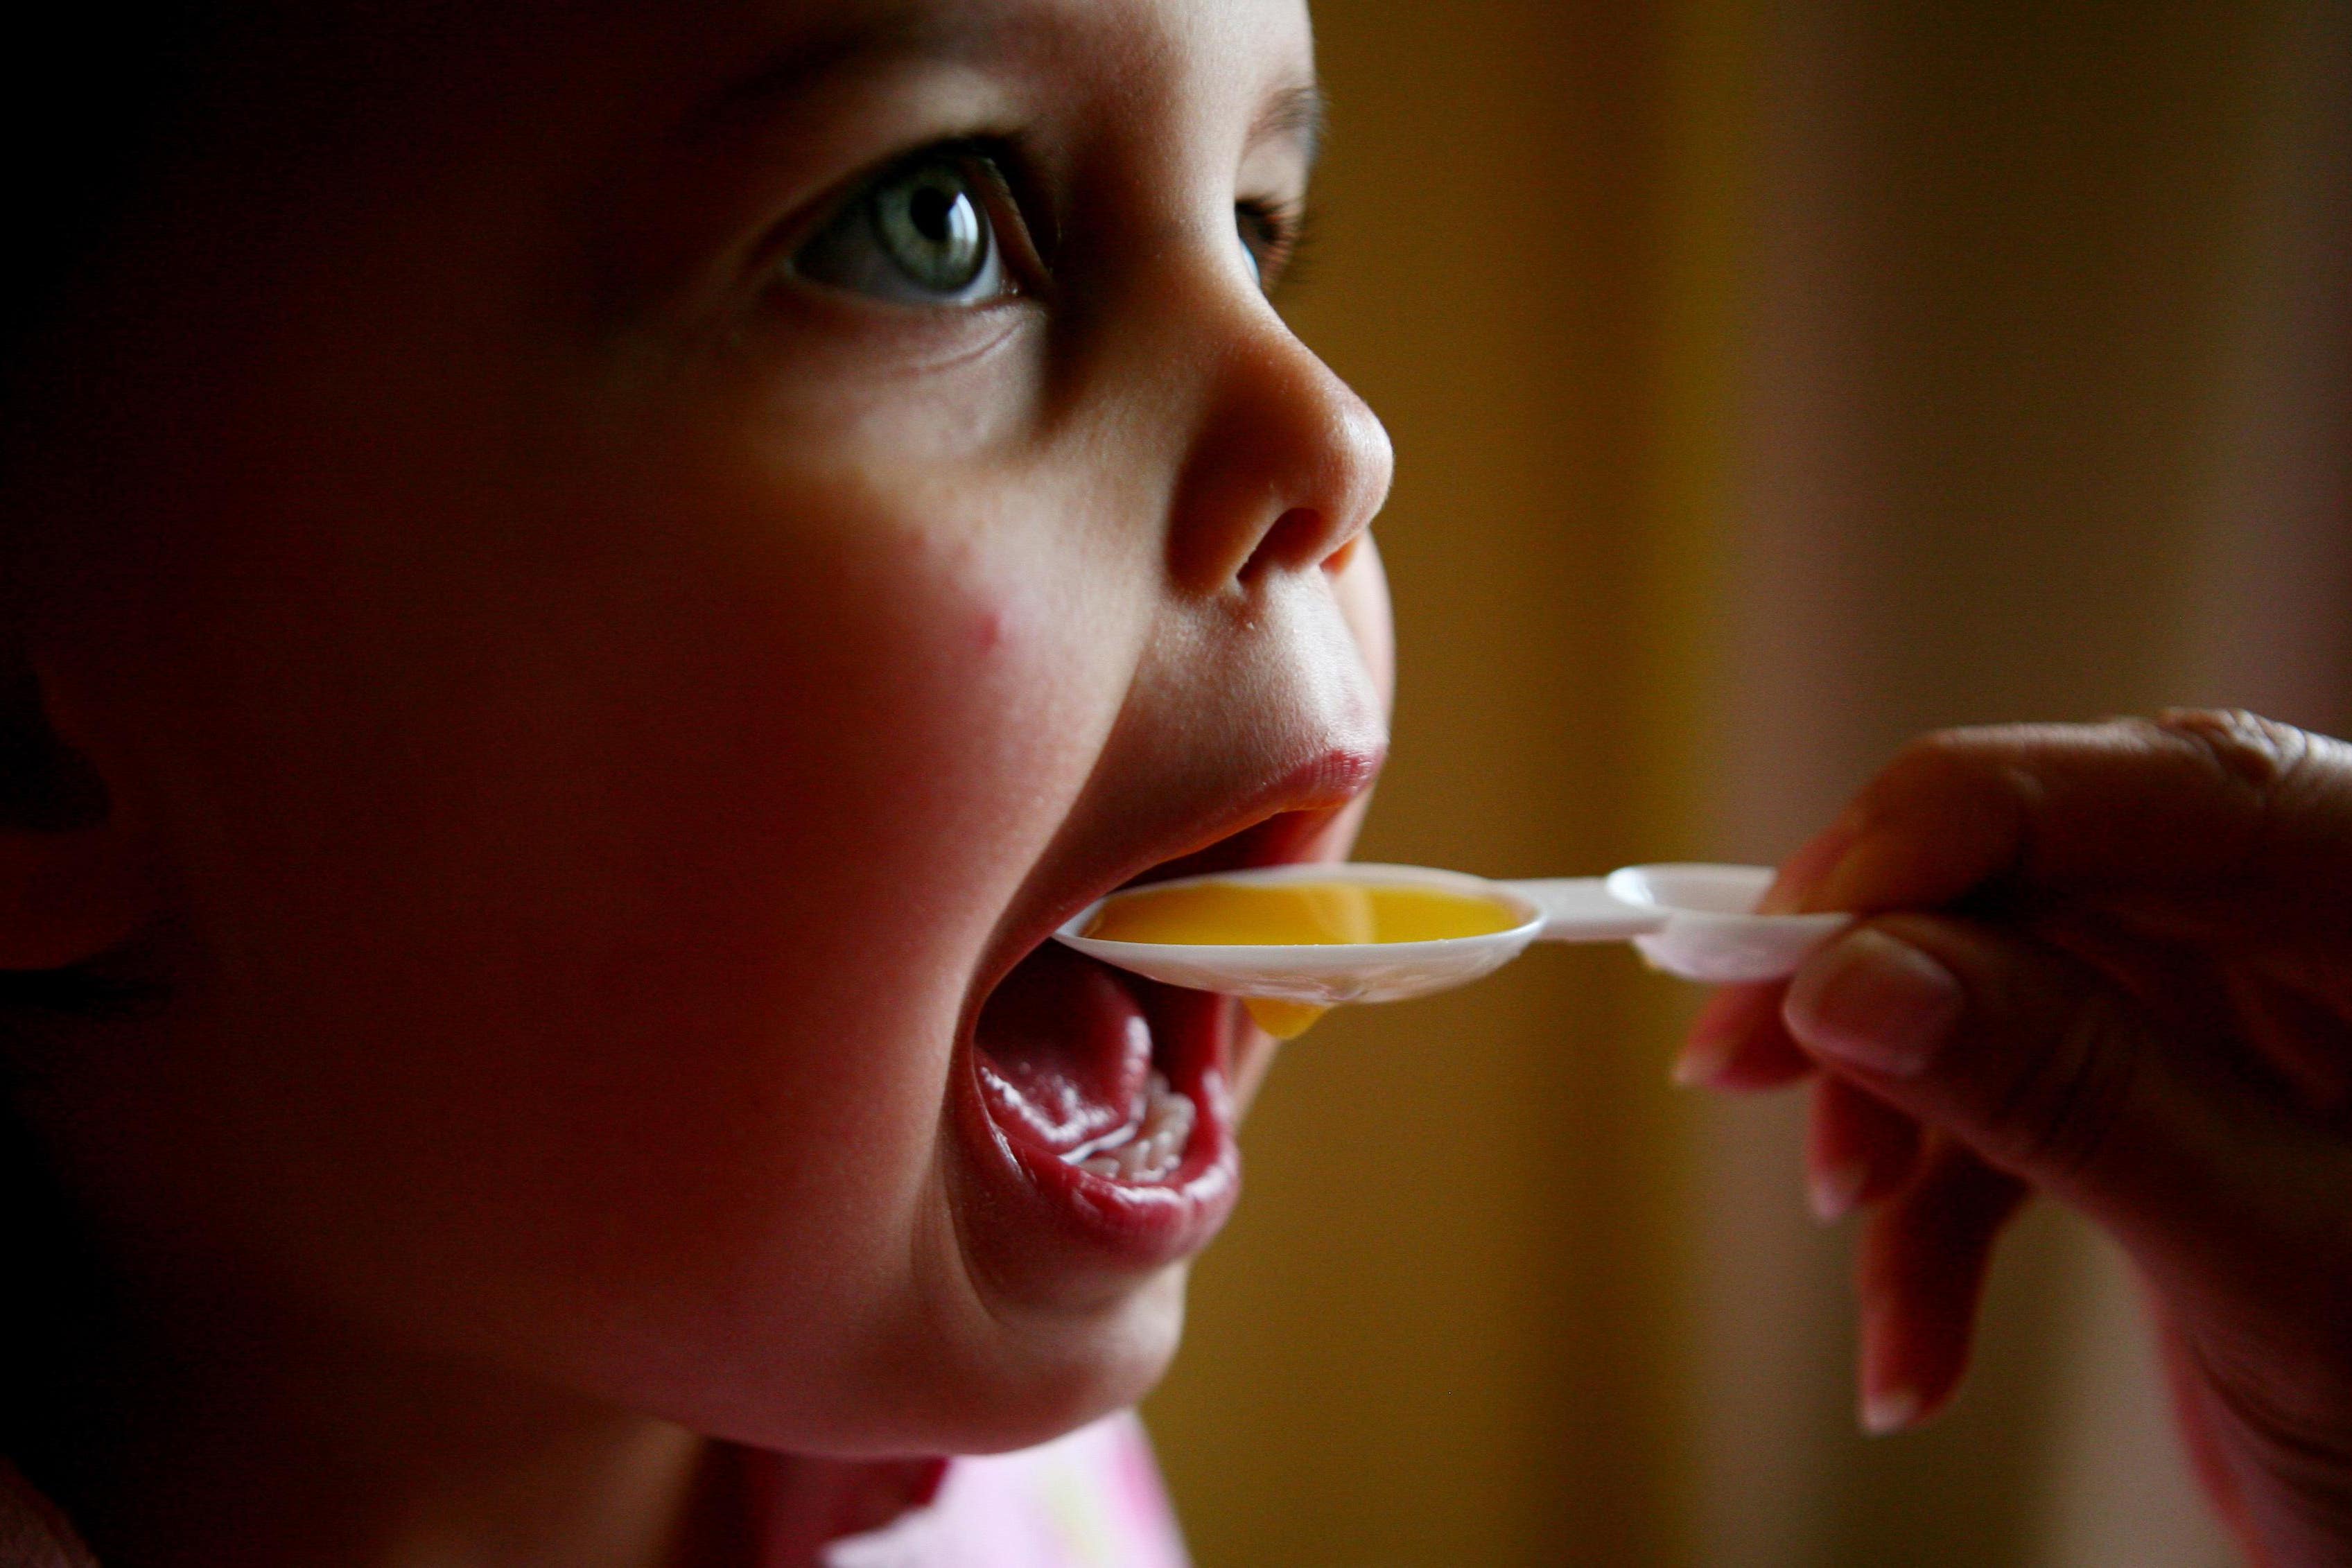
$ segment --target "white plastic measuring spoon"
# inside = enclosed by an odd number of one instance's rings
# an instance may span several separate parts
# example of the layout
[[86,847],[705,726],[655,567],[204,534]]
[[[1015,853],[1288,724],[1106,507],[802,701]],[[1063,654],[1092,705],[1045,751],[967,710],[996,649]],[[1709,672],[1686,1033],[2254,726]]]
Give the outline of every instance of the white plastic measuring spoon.
[[1226,946],[1115,941],[1085,935],[1109,900],[1097,900],[1058,928],[1057,939],[1100,962],[1177,986],[1317,1007],[1406,999],[1464,984],[1507,963],[1535,941],[1589,942],[1632,940],[1653,967],[1685,978],[1713,983],[1777,979],[1793,973],[1811,948],[1849,922],[1845,914],[1759,915],[1752,911],[1774,876],[1769,868],[1710,864],[1661,864],[1624,868],[1603,878],[1499,881],[1426,868],[1344,863],[1293,865],[1207,875],[1148,885],[1154,889],[1198,884],[1257,885],[1352,883],[1368,887],[1426,888],[1489,901],[1521,918],[1512,927],[1488,934],[1416,942]]

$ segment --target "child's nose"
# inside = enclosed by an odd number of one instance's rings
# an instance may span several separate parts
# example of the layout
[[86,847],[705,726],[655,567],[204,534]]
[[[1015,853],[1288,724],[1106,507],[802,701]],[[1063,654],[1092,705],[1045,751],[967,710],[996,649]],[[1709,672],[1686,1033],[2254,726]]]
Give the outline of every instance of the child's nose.
[[1367,527],[1387,496],[1394,462],[1388,435],[1369,406],[1257,300],[1224,307],[1223,332],[1196,343],[1207,371],[1200,416],[1180,483],[1170,549],[1176,582],[1195,592],[1213,592],[1266,572],[1341,565],[1349,544]]

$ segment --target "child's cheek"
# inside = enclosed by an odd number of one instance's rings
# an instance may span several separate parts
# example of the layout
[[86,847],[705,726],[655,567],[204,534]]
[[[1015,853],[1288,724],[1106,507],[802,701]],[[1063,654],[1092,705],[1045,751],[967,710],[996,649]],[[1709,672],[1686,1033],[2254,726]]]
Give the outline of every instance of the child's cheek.
[[1118,700],[1118,640],[1074,584],[1044,572],[1018,530],[866,483],[782,484],[770,472],[755,489],[708,475],[574,502],[559,516],[467,515],[450,498],[345,521],[357,582],[310,550],[257,538],[231,568],[188,577],[176,690],[154,693],[156,711],[205,716],[166,725],[165,789],[206,831],[188,867],[231,1026],[159,1103],[198,1224],[232,1215],[336,1292],[430,1334],[464,1337],[515,1321],[598,1369],[631,1363],[596,1324],[638,1321],[669,1333],[682,1301],[716,1339],[789,1352],[754,1325],[796,1313],[814,1356],[893,1289],[929,1196],[953,1029],[982,945],[1081,784]]

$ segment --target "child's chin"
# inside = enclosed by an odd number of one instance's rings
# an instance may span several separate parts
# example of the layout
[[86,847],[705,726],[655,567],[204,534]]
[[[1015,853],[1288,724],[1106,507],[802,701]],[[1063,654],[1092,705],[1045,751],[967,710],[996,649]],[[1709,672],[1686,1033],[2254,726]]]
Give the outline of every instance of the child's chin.
[[1172,1265],[1137,1285],[1122,1302],[1099,1302],[1088,1311],[1013,1311],[993,1320],[950,1361],[940,1361],[939,1344],[899,1357],[877,1382],[868,1412],[895,1411],[862,1434],[842,1434],[845,1444],[825,1444],[832,1451],[877,1457],[1003,1453],[1043,1444],[1141,1400],[1167,1372],[1183,1327],[1184,1265]]
[[949,1373],[934,1381],[929,1393],[940,1397],[926,1425],[931,1429],[914,1447],[928,1452],[975,1455],[1015,1450],[1043,1443],[1139,1401],[1164,1375],[1181,1340],[1187,1269],[1178,1264],[1137,1285],[1126,1300],[1076,1316],[1018,1313],[1002,1321],[994,1363],[977,1375]]

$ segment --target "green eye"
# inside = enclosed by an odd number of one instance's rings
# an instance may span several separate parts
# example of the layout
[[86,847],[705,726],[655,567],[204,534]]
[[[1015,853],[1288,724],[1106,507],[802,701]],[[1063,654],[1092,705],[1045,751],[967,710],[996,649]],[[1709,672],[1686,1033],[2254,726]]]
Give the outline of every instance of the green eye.
[[987,161],[969,152],[936,148],[904,162],[875,179],[793,257],[793,270],[812,280],[899,303],[939,305],[984,302],[1015,291],[1005,273],[992,211],[998,208],[1002,182]]
[[879,188],[871,199],[872,223],[885,252],[899,270],[920,286],[944,293],[959,293],[978,280],[992,258],[992,237],[982,211],[958,170],[934,165],[919,169]]

